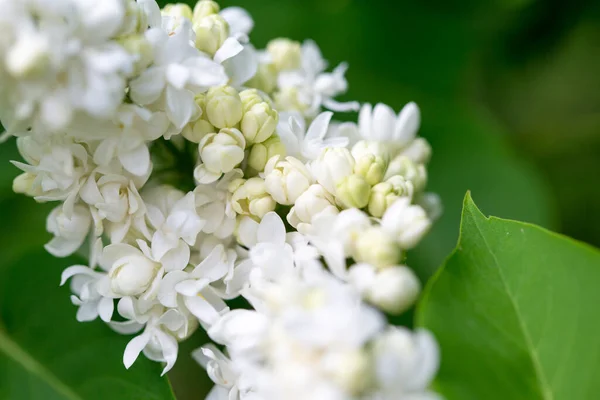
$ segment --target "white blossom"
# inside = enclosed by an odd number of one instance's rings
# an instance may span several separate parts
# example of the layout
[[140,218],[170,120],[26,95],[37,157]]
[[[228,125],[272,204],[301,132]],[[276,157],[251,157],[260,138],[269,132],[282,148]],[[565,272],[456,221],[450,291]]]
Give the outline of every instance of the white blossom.
[[329,112],[325,112],[318,115],[306,131],[304,118],[300,115],[296,113],[284,113],[280,119],[277,129],[278,134],[285,145],[288,154],[302,160],[313,160],[317,159],[324,149],[332,147],[346,147],[349,143],[348,138],[342,137],[326,138],[333,113]]
[[54,235],[53,239],[45,245],[45,249],[50,253],[56,257],[65,257],[71,255],[80,248],[90,231],[92,220],[89,210],[85,207],[77,204],[73,209],[71,213],[65,213],[64,209],[60,206],[55,208],[48,217],[47,222],[47,230]]
[[344,76],[348,66],[344,62],[335,68],[332,73],[326,73],[327,64],[315,42],[308,40],[302,45],[301,56],[301,64],[300,69],[280,72],[278,83],[280,90],[284,95],[290,92],[295,97],[293,101],[300,105],[300,109],[296,106],[285,101],[278,101],[283,111],[298,111],[307,116],[316,116],[323,106],[333,111],[358,111],[358,102],[339,103],[333,98],[346,92],[348,84]]
[[411,102],[406,105],[398,115],[387,105],[380,103],[373,108],[370,104],[366,104],[361,108],[359,118],[359,127],[360,133],[364,140],[368,140],[393,143],[398,146],[402,147],[410,143],[415,137],[420,126],[420,111],[418,107],[415,103]]
[[194,101],[194,93],[199,93],[211,87],[226,83],[227,78],[223,67],[202,54],[189,43],[193,40],[193,32],[188,22],[184,20],[180,29],[170,35],[160,29],[151,29],[146,34],[146,38],[154,46],[154,64],[130,83],[130,95],[133,100],[143,105],[152,105],[160,110],[165,110],[175,132],[179,132],[198,112],[197,106]]

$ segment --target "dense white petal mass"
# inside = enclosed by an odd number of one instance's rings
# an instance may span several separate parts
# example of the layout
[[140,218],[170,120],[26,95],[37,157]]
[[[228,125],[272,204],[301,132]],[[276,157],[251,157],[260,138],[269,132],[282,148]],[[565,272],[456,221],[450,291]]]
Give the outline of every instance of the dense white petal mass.
[[[433,151],[425,139],[417,137],[421,116],[417,105],[409,102],[398,114],[388,104],[366,105],[338,100],[349,88],[346,62],[330,70],[316,42],[276,38],[258,51],[249,39],[255,24],[248,12],[236,6],[223,9],[212,0],[200,0],[193,6],[172,3],[161,9],[154,0],[0,0],[0,121],[7,130],[0,142],[15,138],[22,159],[12,163],[23,172],[13,180],[13,190],[42,202],[56,202],[45,224],[52,238],[44,247],[54,256],[87,255],[87,264],[65,268],[60,284],[70,283],[76,320],[84,322],[100,319],[118,334],[132,335],[122,357],[127,369],[141,356],[163,364],[165,374],[178,362],[179,344],[200,328],[214,341],[191,354],[205,369],[215,385],[207,400],[393,400],[440,399],[429,387],[439,365],[439,349],[431,334],[388,325],[386,314],[400,314],[414,305],[422,286],[405,259],[406,251],[418,244],[442,211],[438,196],[426,192],[427,167]],[[360,111],[357,121],[338,122],[335,112]]]

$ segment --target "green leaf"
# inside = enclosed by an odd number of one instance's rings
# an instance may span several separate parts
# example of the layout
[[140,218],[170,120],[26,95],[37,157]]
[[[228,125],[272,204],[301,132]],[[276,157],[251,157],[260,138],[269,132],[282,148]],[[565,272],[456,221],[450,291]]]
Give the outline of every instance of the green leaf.
[[600,390],[600,380],[595,378],[600,367],[600,325],[597,308],[600,303],[600,251],[530,224],[483,216],[468,194],[464,203],[460,240],[457,247],[444,266],[429,283],[417,313],[417,324],[431,330],[438,338],[442,351],[441,367],[436,382],[437,389],[449,400],[520,400],[574,400],[596,399]]
[[160,377],[161,366],[142,357],[127,371],[122,364],[122,357],[126,344],[132,338],[119,335],[100,322],[79,323],[75,319],[76,308],[70,304],[68,287],[58,287],[61,270],[74,263],[74,260],[57,259],[44,253],[35,252],[10,265],[0,264],[0,399],[57,400],[93,400],[116,399],[139,400],[174,400],[174,396],[167,379]]

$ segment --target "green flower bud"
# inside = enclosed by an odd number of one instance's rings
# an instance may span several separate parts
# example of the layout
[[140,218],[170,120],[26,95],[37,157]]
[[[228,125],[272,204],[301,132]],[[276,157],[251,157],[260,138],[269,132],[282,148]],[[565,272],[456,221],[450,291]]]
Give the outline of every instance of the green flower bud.
[[425,187],[427,183],[427,172],[425,166],[422,164],[417,164],[407,157],[400,155],[392,160],[385,175],[385,179],[388,180],[398,175],[404,178],[404,180],[412,182],[415,192],[421,192]]
[[24,194],[32,197],[37,196],[42,194],[40,190],[34,190],[34,183],[36,176],[30,173],[25,172],[17,176],[13,181],[12,187],[14,192],[20,194]]
[[266,140],[275,132],[279,119],[278,113],[267,102],[263,102],[254,105],[246,112],[244,113],[241,125],[241,130],[246,139],[249,143],[260,143]]
[[359,175],[365,178],[366,182],[370,185],[375,185],[382,181],[383,177],[384,177],[387,166],[383,158],[376,156],[372,154],[367,154],[357,159],[354,169],[354,173]]
[[263,218],[265,214],[276,209],[276,203],[270,195],[266,191],[265,181],[258,177],[254,177],[247,180],[241,179],[237,179],[231,182],[228,189],[232,193],[231,198],[231,204],[234,211],[241,215],[247,215],[259,220]]
[[196,48],[212,56],[213,56],[229,36],[229,27],[225,19],[218,14],[212,14],[194,21],[193,28],[196,34]]
[[354,259],[359,262],[364,262],[370,264],[379,269],[397,265],[402,257],[402,253],[400,248],[390,236],[380,227],[375,226],[366,230],[356,239],[354,255]]
[[245,141],[243,135],[237,129],[231,128],[223,129],[218,133],[210,133],[204,136],[199,144],[199,152],[202,163],[198,165],[194,171],[194,176],[197,181],[201,183],[211,183],[217,180],[224,173],[230,172],[240,164],[244,158]]
[[277,86],[277,76],[278,78],[277,70],[273,63],[262,63],[258,65],[258,69],[255,75],[251,80],[246,83],[246,86],[250,87],[255,88],[269,94],[273,92]]
[[165,6],[162,10],[161,14],[167,16],[175,17],[180,18],[185,18],[191,21],[193,15],[192,10],[189,5],[182,3],[178,3],[174,4],[169,4]]
[[285,158],[286,152],[285,147],[277,135],[273,135],[264,142],[255,144],[251,147],[248,162],[248,166],[252,171],[254,173],[263,172],[268,161],[273,157],[278,155]]
[[202,0],[197,2],[193,10],[193,14],[192,19],[195,22],[201,19],[211,15],[218,14],[220,10],[220,6],[216,2],[208,0]]
[[215,133],[219,130],[208,121],[206,110],[206,94],[199,94],[195,96],[195,101],[201,111],[201,116],[197,120],[190,123],[183,129],[182,136],[188,140],[195,143],[200,143],[203,137],[210,133]]
[[270,99],[262,95],[259,90],[255,89],[248,89],[239,93],[241,100],[242,100],[243,110],[244,113],[248,112],[253,106],[261,103],[266,101],[270,105],[272,105]]
[[367,182],[364,177],[356,174],[352,174],[344,178],[340,183],[336,185],[336,199],[346,208],[362,208],[368,205],[371,187]]
[[208,120],[211,124],[218,128],[231,128],[236,126],[241,120],[243,115],[242,106],[242,101],[237,91],[233,88],[229,86],[222,86],[218,87],[212,88],[206,93],[206,112]]
[[395,202],[399,197],[392,184],[388,182],[382,182],[372,187],[369,200],[368,209],[370,215],[377,218],[381,218],[389,206]]
[[271,57],[274,66],[278,71],[298,69],[301,64],[301,43],[285,38],[278,38],[271,41],[267,44],[267,51]]

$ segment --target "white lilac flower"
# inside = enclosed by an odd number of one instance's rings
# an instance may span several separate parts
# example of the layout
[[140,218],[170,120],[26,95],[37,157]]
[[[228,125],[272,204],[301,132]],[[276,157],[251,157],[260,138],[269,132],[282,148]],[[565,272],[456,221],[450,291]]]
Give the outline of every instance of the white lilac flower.
[[72,254],[80,248],[90,231],[92,222],[92,218],[88,208],[81,205],[76,205],[70,214],[65,212],[62,206],[56,207],[50,214],[47,219],[47,231],[53,234],[54,238],[44,246],[48,252],[56,257],[66,257]]
[[77,112],[83,112],[95,117],[109,118],[120,104],[124,96],[127,76],[132,72],[133,58],[114,39],[121,29],[125,20],[124,2],[120,0],[97,2],[82,0],[65,0],[41,7],[32,1],[19,2],[19,6],[2,8],[9,13],[3,19],[10,22],[4,25],[7,37],[14,40],[6,47],[4,78],[9,84],[8,89],[12,94],[8,103],[10,116],[2,120],[9,131],[33,125],[44,130],[58,131],[66,127]]
[[[258,54],[248,37],[255,23],[245,10],[235,7],[222,10],[215,1],[201,0],[193,8],[184,4],[169,4],[161,11],[155,0],[0,0],[0,119],[8,131],[0,140],[15,136],[24,162],[13,163],[24,172],[13,181],[13,191],[31,196],[39,202],[58,201],[46,224],[53,238],[45,247],[53,256],[68,257],[89,241],[88,266],[76,265],[63,270],[61,285],[69,280],[79,321],[103,320],[114,332],[133,336],[122,356],[126,369],[141,355],[165,364],[163,375],[177,362],[179,344],[201,326],[223,351],[210,343],[193,354],[215,383],[210,400],[351,400],[438,399],[428,388],[438,367],[439,353],[432,335],[389,326],[383,313],[398,314],[413,306],[421,285],[404,260],[405,251],[418,244],[442,209],[438,197],[425,191],[431,149],[426,140],[416,137],[420,122],[419,109],[411,102],[397,115],[387,105],[363,106],[358,123],[333,121],[333,111],[359,110],[356,102],[340,103],[334,99],[348,90],[345,62],[330,72],[317,44],[281,38],[270,41],[265,52]],[[229,301],[241,296],[253,309],[230,309]]]
[[146,324],[143,333],[130,341],[127,346],[124,353],[123,360],[125,367],[129,369],[142,351],[146,357],[154,361],[166,363],[162,375],[166,374],[175,364],[178,354],[178,341],[188,337],[193,331],[192,324],[187,316],[176,310],[170,309],[161,314],[152,315]]
[[200,184],[209,184],[218,180],[222,175],[230,172],[237,168],[244,159],[244,150],[246,146],[246,141],[242,133],[238,130],[234,128],[221,129],[218,133],[210,133],[203,137],[199,144],[199,151],[202,162],[193,171],[194,177]]
[[96,226],[96,235],[107,233],[113,243],[123,242],[128,235],[133,238],[143,238],[147,240],[152,238],[146,222],[146,206],[137,189],[135,182],[125,176],[114,171],[102,171],[98,169],[90,174],[83,184],[80,190],[81,199],[88,204]]
[[277,155],[268,161],[264,169],[266,191],[270,194],[277,203],[284,205],[293,205],[301,194],[305,192],[314,181],[310,172],[302,162],[297,159],[292,157],[287,157],[281,160]]
[[390,206],[382,217],[381,224],[383,230],[393,237],[396,242],[404,249],[411,249],[417,244],[430,229],[432,222],[428,217],[424,209],[418,205],[410,204],[409,198],[400,198]]
[[430,384],[439,366],[439,349],[434,337],[428,331],[418,330],[414,333],[402,327],[390,327],[386,332],[379,336],[374,343],[375,365],[375,377],[383,399],[388,400],[403,398],[415,398],[431,400],[440,400],[441,397],[428,390]]
[[405,311],[413,305],[417,298],[420,292],[421,286],[419,281],[412,270],[405,266],[392,266],[379,271],[374,266],[367,264],[356,264],[349,269],[348,280],[368,302],[391,314],[399,314]]
[[146,203],[148,220],[155,231],[151,240],[151,246],[147,249],[152,253],[152,258],[161,262],[165,267],[167,271],[184,269],[188,265],[190,258],[190,246],[194,245],[197,237],[205,222],[197,215],[194,193],[190,192],[186,194],[170,187],[162,186],[149,191],[144,197]]
[[67,280],[72,278],[71,289],[74,293],[71,297],[72,304],[79,306],[76,317],[78,321],[83,322],[95,320],[99,316],[103,321],[108,322],[111,320],[114,310],[114,301],[110,295],[110,285],[108,277],[106,273],[86,266],[77,265],[67,268],[62,272],[60,286],[65,284]]
[[175,132],[180,132],[194,117],[199,112],[193,94],[202,92],[213,86],[217,86],[227,82],[227,77],[222,66],[216,63],[193,47],[190,43],[193,39],[193,33],[188,21],[183,20],[181,27],[170,36],[164,31],[160,29],[150,29],[145,36],[154,47],[154,64],[130,83],[130,95],[133,100],[143,105],[151,105],[159,110],[165,110]]
[[360,133],[363,139],[367,140],[392,143],[397,146],[402,147],[408,145],[415,137],[420,126],[420,112],[418,106],[412,102],[406,105],[397,116],[390,106],[380,103],[373,108],[370,104],[366,104],[361,108],[359,118],[359,127]]
[[[335,111],[356,111],[359,107],[358,103],[354,102],[341,103],[334,100],[335,97],[346,92],[348,84],[344,76],[348,66],[344,62],[335,68],[332,73],[326,73],[327,63],[323,58],[320,50],[314,41],[307,40],[302,46],[301,66],[298,70],[282,71],[279,76],[278,83],[280,94],[277,99],[282,111],[298,111],[307,116],[314,117],[320,112],[322,107]],[[289,95],[293,99],[288,99]]]
[[330,121],[333,115],[331,112],[325,112],[318,115],[311,124],[307,131],[305,120],[302,116],[297,113],[283,113],[277,128],[277,132],[282,141],[285,145],[288,155],[293,156],[301,160],[316,160],[325,148],[346,147],[349,142],[347,138],[341,137],[326,138],[328,131]]
[[126,244],[112,244],[104,248],[101,263],[108,271],[108,275],[112,292],[120,296],[132,296],[139,295],[147,291],[153,287],[155,280],[160,279],[163,273],[163,266],[159,263],[149,257],[136,247]]
[[334,195],[336,194],[336,187],[347,177],[354,173],[355,161],[349,150],[345,148],[326,148],[320,155],[318,159],[314,161],[311,165],[312,170],[317,182]]
[[243,173],[240,169],[235,169],[226,174],[216,182],[205,185],[199,184],[194,191],[196,204],[196,210],[199,217],[205,222],[202,231],[208,234],[213,234],[220,239],[224,239],[232,235],[236,224],[236,214],[232,207],[231,203],[228,199],[229,193],[228,188],[231,182],[242,177]]
[[234,250],[227,250],[222,246],[217,246],[204,260],[190,271],[171,271],[162,280],[158,293],[158,299],[165,307],[177,308],[180,298],[188,311],[206,326],[212,325],[221,315],[230,310],[225,303],[210,285],[214,282],[224,279],[233,268],[237,256]]
[[249,380],[241,376],[230,359],[213,344],[207,344],[192,352],[192,358],[206,370],[208,375],[215,385],[207,397],[208,399],[223,400],[250,399],[250,396],[245,396],[253,391],[251,387],[244,387],[244,382]]
[[25,193],[32,196],[38,201],[50,201],[61,200],[65,201],[65,208],[66,212],[74,206],[82,180],[91,170],[90,157],[85,147],[68,139],[60,138],[49,140],[44,138],[22,137],[17,140],[19,152],[28,164],[13,161],[13,164],[29,175],[29,184]]
[[169,122],[164,112],[152,112],[148,110],[134,105],[126,104],[119,109],[116,115],[114,123],[96,123],[89,126],[89,121],[85,121],[86,126],[77,126],[77,131],[71,132],[74,136],[79,138],[84,137],[88,140],[98,139],[99,143],[95,149],[93,158],[95,163],[100,166],[113,166],[116,158],[126,171],[136,176],[144,177],[150,174],[152,166],[148,144],[163,136],[167,130]]
[[334,197],[322,186],[318,184],[313,184],[297,198],[294,205],[287,216],[287,221],[301,233],[306,231],[310,226],[314,219],[321,215],[336,215],[339,211],[335,203]]

